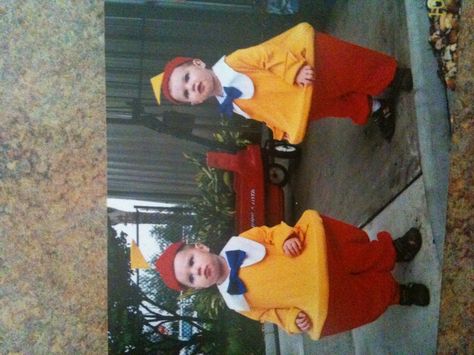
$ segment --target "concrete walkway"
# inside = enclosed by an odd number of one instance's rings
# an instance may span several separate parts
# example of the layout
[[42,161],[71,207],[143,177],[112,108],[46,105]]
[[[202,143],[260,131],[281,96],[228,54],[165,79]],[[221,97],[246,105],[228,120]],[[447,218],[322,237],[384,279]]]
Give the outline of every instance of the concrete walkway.
[[304,144],[301,163],[293,175],[290,194],[293,220],[305,209],[312,208],[363,227],[373,238],[379,230],[388,230],[397,238],[412,226],[420,226],[423,237],[423,247],[416,259],[408,264],[397,264],[394,275],[402,283],[413,281],[425,283],[430,288],[432,300],[427,308],[394,306],[375,322],[349,332],[326,338],[316,342],[305,336],[290,336],[278,329],[275,339],[278,343],[272,343],[271,326],[267,328],[267,354],[436,354],[440,296],[442,248],[444,240],[450,141],[446,93],[436,74],[436,62],[427,41],[429,25],[424,0],[411,1],[367,0],[363,1],[336,1],[328,17],[326,32],[346,40],[394,55],[402,66],[411,66],[414,76],[414,91],[402,95],[397,108],[397,129],[392,143],[385,142],[371,123],[364,127],[357,127],[344,120],[323,120],[311,124]]

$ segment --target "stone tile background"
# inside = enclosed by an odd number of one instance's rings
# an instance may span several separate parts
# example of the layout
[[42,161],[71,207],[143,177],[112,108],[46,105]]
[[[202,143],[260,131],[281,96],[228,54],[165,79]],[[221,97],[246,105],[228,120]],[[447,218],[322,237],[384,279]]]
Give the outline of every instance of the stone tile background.
[[453,127],[450,170],[450,178],[448,194],[447,229],[444,250],[444,257],[442,275],[442,287],[439,330],[438,339],[438,354],[474,354],[474,263],[473,250],[474,228],[474,178],[473,174],[474,156],[474,3],[470,1],[463,1],[463,7],[461,17],[461,34],[458,42],[460,51],[455,99],[451,109],[453,121]]
[[0,60],[0,344],[0,353],[49,354],[107,353],[106,235],[106,128],[105,121],[104,16],[102,1],[69,1],[3,0],[0,4],[1,55]]

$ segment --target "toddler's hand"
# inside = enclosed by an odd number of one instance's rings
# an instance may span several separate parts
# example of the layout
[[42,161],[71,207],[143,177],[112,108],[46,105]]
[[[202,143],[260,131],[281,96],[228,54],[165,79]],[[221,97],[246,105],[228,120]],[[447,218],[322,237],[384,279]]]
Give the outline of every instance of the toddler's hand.
[[295,322],[297,327],[303,332],[306,332],[310,330],[312,326],[312,323],[309,317],[305,312],[301,311],[298,314]]
[[301,254],[303,247],[302,248],[302,243],[299,239],[298,237],[294,236],[289,238],[284,242],[283,247],[284,253],[288,256],[297,256]]
[[296,84],[303,87],[308,85],[312,85],[312,84],[314,80],[314,69],[309,65],[304,65],[300,70],[297,75],[296,80],[295,79]]

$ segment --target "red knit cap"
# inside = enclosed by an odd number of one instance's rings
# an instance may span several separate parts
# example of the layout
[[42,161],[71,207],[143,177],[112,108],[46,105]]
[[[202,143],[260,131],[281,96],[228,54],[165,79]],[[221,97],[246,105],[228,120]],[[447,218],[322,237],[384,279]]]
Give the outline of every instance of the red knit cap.
[[177,242],[170,245],[156,261],[155,265],[157,270],[160,274],[166,286],[172,289],[179,291],[185,290],[185,288],[180,284],[176,278],[174,270],[174,260],[176,255],[179,250],[185,243],[183,242]]
[[172,73],[175,68],[185,63],[189,62],[194,59],[190,57],[176,57],[171,60],[165,65],[164,72],[156,76],[151,79],[151,83],[157,100],[160,105],[161,103],[161,91],[168,100],[175,104],[181,103],[177,101],[171,96],[169,89],[169,80]]

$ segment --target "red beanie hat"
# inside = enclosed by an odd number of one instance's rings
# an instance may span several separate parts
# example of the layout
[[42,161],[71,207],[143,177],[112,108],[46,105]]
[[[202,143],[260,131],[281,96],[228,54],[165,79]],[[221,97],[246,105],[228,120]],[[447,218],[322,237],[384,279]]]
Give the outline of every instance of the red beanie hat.
[[158,271],[167,287],[179,291],[185,290],[185,288],[180,284],[176,278],[174,270],[174,259],[177,253],[180,249],[186,243],[182,242],[177,242],[170,245],[156,261],[155,265],[157,271]]
[[190,57],[176,57],[169,61],[164,68],[164,72],[150,79],[153,90],[156,98],[159,104],[161,104],[161,91],[168,100],[175,104],[179,104],[179,102],[173,99],[170,93],[169,88],[169,80],[171,75],[173,71],[176,67],[185,63],[194,60]]

